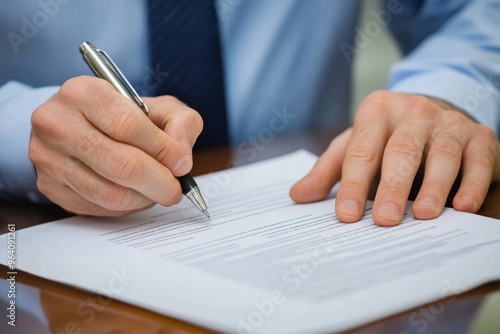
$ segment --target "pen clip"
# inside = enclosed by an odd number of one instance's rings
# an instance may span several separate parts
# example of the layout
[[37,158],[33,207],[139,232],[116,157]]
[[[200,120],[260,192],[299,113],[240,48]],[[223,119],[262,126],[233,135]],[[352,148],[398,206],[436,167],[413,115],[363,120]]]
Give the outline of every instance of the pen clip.
[[126,78],[118,67],[108,55],[105,51],[99,49],[95,49],[103,58],[117,77],[122,83],[123,85],[134,99],[136,103],[147,116],[149,112],[146,104],[144,102],[140,97],[133,87]]

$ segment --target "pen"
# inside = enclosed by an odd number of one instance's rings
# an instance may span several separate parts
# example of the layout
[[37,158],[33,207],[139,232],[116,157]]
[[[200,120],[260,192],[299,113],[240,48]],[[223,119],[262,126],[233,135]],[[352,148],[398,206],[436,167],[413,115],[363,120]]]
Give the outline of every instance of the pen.
[[[107,81],[119,92],[124,96],[137,104],[140,109],[148,116],[149,111],[146,105],[119,69],[108,55],[102,50],[96,49],[94,45],[88,42],[83,42],[80,46],[80,51],[85,61],[96,76]],[[176,179],[180,182],[183,194],[190,199],[195,206],[209,218],[210,218],[207,207],[200,190],[193,177],[189,173]]]

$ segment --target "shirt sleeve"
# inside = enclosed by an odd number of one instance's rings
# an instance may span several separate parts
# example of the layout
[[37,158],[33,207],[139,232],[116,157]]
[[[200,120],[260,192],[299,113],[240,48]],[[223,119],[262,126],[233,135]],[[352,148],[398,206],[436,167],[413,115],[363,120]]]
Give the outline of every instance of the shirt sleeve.
[[31,114],[35,109],[49,99],[60,88],[55,86],[39,88],[33,88],[15,81],[11,81],[0,87],[0,199],[4,199],[24,201],[28,200],[34,202],[49,202],[37,189],[35,170],[29,159],[28,154],[29,141],[31,130]]
[[[426,95],[442,99],[462,109],[481,123],[491,127],[500,137],[500,6],[497,0],[457,0],[453,1],[430,0],[426,1],[401,1],[401,11],[392,15],[389,25],[406,58],[392,66],[389,79],[389,89],[393,91]],[[386,6],[390,6],[391,1],[386,1]]]

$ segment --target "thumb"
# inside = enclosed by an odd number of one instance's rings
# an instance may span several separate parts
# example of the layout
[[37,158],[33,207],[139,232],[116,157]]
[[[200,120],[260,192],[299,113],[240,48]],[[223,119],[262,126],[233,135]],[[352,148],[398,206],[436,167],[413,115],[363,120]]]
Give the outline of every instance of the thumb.
[[349,128],[338,136],[334,138],[325,152],[320,157],[310,172],[290,188],[290,197],[297,203],[308,203],[322,200],[326,198],[335,184],[340,180],[343,162],[346,150],[347,144],[352,132],[352,128]]

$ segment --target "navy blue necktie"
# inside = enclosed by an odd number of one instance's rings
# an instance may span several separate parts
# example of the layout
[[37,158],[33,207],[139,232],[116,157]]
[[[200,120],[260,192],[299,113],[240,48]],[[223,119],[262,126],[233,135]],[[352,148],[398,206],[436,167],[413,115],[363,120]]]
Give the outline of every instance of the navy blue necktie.
[[228,136],[223,75],[219,34],[214,0],[149,0],[150,55],[151,67],[169,74],[160,81],[154,95],[173,95],[201,114],[204,122],[204,130],[196,142],[195,150],[211,147],[228,145]]

